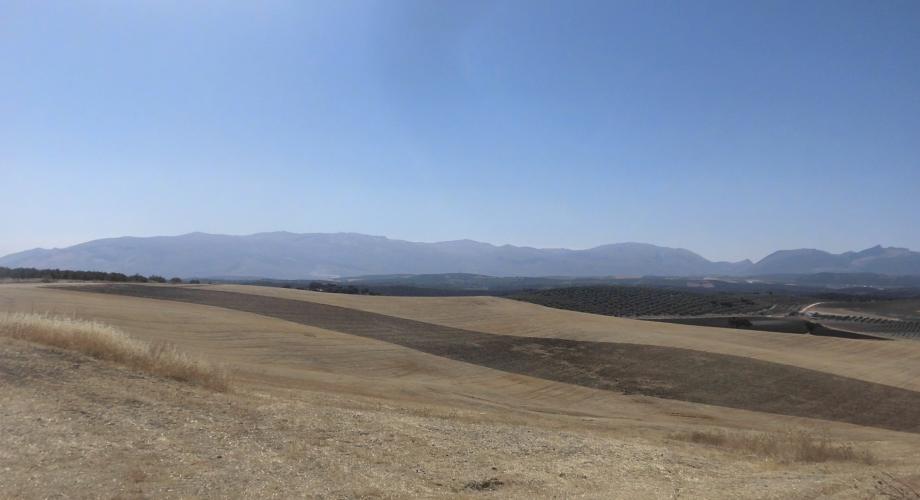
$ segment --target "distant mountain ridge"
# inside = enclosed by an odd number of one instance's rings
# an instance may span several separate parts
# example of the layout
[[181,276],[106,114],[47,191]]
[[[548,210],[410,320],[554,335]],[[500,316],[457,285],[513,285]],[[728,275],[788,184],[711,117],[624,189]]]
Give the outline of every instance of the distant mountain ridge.
[[686,249],[662,247],[643,243],[623,243],[604,245],[585,250],[545,249],[507,245],[500,246],[469,240],[421,243],[353,233],[309,233],[270,232],[242,236],[196,233],[174,236],[112,238],[96,240],[61,249],[35,249],[0,257],[0,266],[71,269],[187,277],[257,277],[281,279],[324,278],[387,274],[471,273],[495,276],[692,276],[715,275],[737,276],[771,274],[804,274],[822,272],[859,272],[899,275],[920,275],[920,253],[901,248],[876,246],[862,251],[837,254],[811,249],[777,251],[756,263],[746,260],[738,262],[714,262]]
[[752,266],[752,272],[759,274],[806,274],[822,272],[862,272],[895,275],[920,275],[920,253],[904,248],[877,246],[861,251],[836,254],[814,249],[783,250],[772,253]]

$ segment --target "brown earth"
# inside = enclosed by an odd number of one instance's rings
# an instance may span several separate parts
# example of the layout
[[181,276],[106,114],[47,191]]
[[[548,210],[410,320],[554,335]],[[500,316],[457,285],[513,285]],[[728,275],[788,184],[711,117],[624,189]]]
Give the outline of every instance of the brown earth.
[[232,285],[210,285],[203,288],[286,298],[333,305],[458,328],[513,336],[562,338],[566,339],[676,347],[738,356],[791,365],[920,392],[920,342],[871,342],[806,335],[779,335],[769,332],[688,326],[605,316],[556,309],[494,297],[460,297],[438,298],[361,296],[312,292],[279,288]]
[[715,405],[755,411],[839,421],[903,431],[920,432],[920,393],[782,364],[741,357],[670,347],[491,334],[454,328],[324,304],[224,291],[136,285],[94,285],[68,288],[74,290],[195,303],[249,312],[307,325],[387,342],[437,356],[508,372],[593,388]]
[[[138,373],[81,356],[0,338],[0,497],[396,497],[430,497],[743,498],[915,498],[920,485],[920,435],[836,422],[764,413],[592,388],[488,368],[377,340],[240,311],[198,304],[53,289],[32,285],[0,285],[0,311],[46,312],[104,321],[146,341],[168,341],[195,356],[226,364],[234,371],[234,393],[220,394]],[[343,297],[255,287],[235,287],[233,291],[285,297],[499,335],[683,347],[788,364],[913,389],[918,382],[914,350],[905,342],[863,343],[856,341],[745,332],[740,340],[729,330],[656,324],[559,311],[492,298],[419,300],[382,297]],[[873,454],[878,462],[781,463],[749,451],[685,442],[672,436],[701,431],[782,434],[791,429],[803,429]]]

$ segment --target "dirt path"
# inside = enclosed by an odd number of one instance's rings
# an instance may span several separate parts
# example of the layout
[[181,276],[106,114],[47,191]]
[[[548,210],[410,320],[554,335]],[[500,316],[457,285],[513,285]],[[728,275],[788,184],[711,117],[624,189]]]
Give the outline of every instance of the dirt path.
[[817,302],[805,306],[799,310],[799,314],[803,314],[809,310],[810,309],[819,305],[823,303],[824,302]]
[[618,343],[501,335],[454,328],[324,304],[239,293],[185,288],[130,285],[105,285],[66,289],[195,303],[244,311],[391,343],[429,354],[499,370],[594,388],[787,415],[825,419],[903,431],[920,432],[920,393],[801,368],[747,358],[678,348]]

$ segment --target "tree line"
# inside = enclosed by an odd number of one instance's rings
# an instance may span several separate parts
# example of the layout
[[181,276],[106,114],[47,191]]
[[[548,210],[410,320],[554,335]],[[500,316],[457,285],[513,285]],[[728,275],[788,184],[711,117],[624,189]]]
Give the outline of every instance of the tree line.
[[293,288],[301,290],[306,290],[331,293],[351,294],[362,295],[379,295],[379,293],[375,293],[365,286],[360,288],[352,285],[342,285],[332,282],[311,281],[307,287],[293,285],[289,283],[282,285],[283,288]]
[[[129,275],[121,273],[93,271],[83,271],[52,269],[20,268],[14,268],[0,267],[0,279],[12,279],[17,280],[38,279],[48,281],[66,280],[79,281],[131,282],[138,283],[166,283],[179,284],[184,282],[181,278],[175,277],[168,280],[161,276],[156,275],[144,276],[139,274]],[[190,280],[189,283],[198,284],[200,280]]]

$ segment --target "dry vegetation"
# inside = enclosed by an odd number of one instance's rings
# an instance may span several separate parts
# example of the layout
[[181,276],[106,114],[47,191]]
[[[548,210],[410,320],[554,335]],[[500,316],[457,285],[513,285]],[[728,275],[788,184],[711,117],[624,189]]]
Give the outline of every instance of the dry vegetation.
[[920,392],[833,375],[821,371],[698,350],[624,343],[583,341],[546,337],[525,337],[454,328],[344,307],[290,299],[216,290],[136,285],[93,285],[67,288],[72,290],[194,303],[247,312],[384,342],[442,358],[477,365],[504,372],[630,395],[634,394],[778,414],[838,421],[902,431],[920,432]]
[[160,342],[151,344],[132,338],[114,327],[97,322],[84,321],[73,318],[30,313],[0,313],[0,335],[80,352],[99,359],[115,362],[153,374],[198,385],[221,392],[229,391],[230,383],[229,375],[225,369],[193,358],[178,350],[171,344]]
[[869,450],[857,448],[851,444],[834,442],[828,435],[819,435],[805,429],[798,429],[780,433],[730,433],[720,430],[698,430],[673,434],[672,438],[685,441],[767,458],[781,463],[800,462],[808,463],[837,462],[854,462],[870,465],[878,462]]
[[[611,498],[920,498],[919,435],[619,393],[501,371],[423,352],[348,331],[390,331],[397,338],[417,330],[408,323],[341,312],[332,330],[230,309],[173,301],[86,293],[33,285],[0,285],[0,311],[42,311],[97,320],[150,343],[168,341],[185,353],[233,367],[234,391],[220,393],[67,350],[0,336],[0,498],[96,497],[119,498]],[[398,312],[420,321],[430,338],[438,331],[437,320],[473,331],[555,338],[575,332],[592,341],[659,339],[707,350],[727,347],[759,352],[771,346],[784,355],[808,356],[798,364],[900,382],[915,391],[918,361],[909,343],[894,350],[894,342],[868,343],[801,336],[751,335],[725,343],[726,331],[571,313],[503,299],[406,299],[314,293],[251,287],[253,291],[380,308],[379,314]],[[735,392],[750,386],[749,378],[724,378],[720,390]],[[675,360],[657,358],[645,364],[673,368]],[[802,392],[786,378],[777,386],[792,393]],[[811,433],[787,434],[785,429],[817,429]],[[296,304],[298,311],[318,312],[313,306]],[[901,404],[896,410],[908,415],[912,408]]]
[[220,393],[131,370],[78,353],[0,337],[0,498],[512,498],[707,498],[782,498],[786,499],[913,498],[889,493],[914,489],[915,466],[885,462],[885,470],[853,462],[781,464],[755,456],[691,443],[683,445],[650,434],[557,415],[510,413],[500,408],[464,408],[404,405],[399,402],[321,392],[254,389],[243,382],[233,393]]

